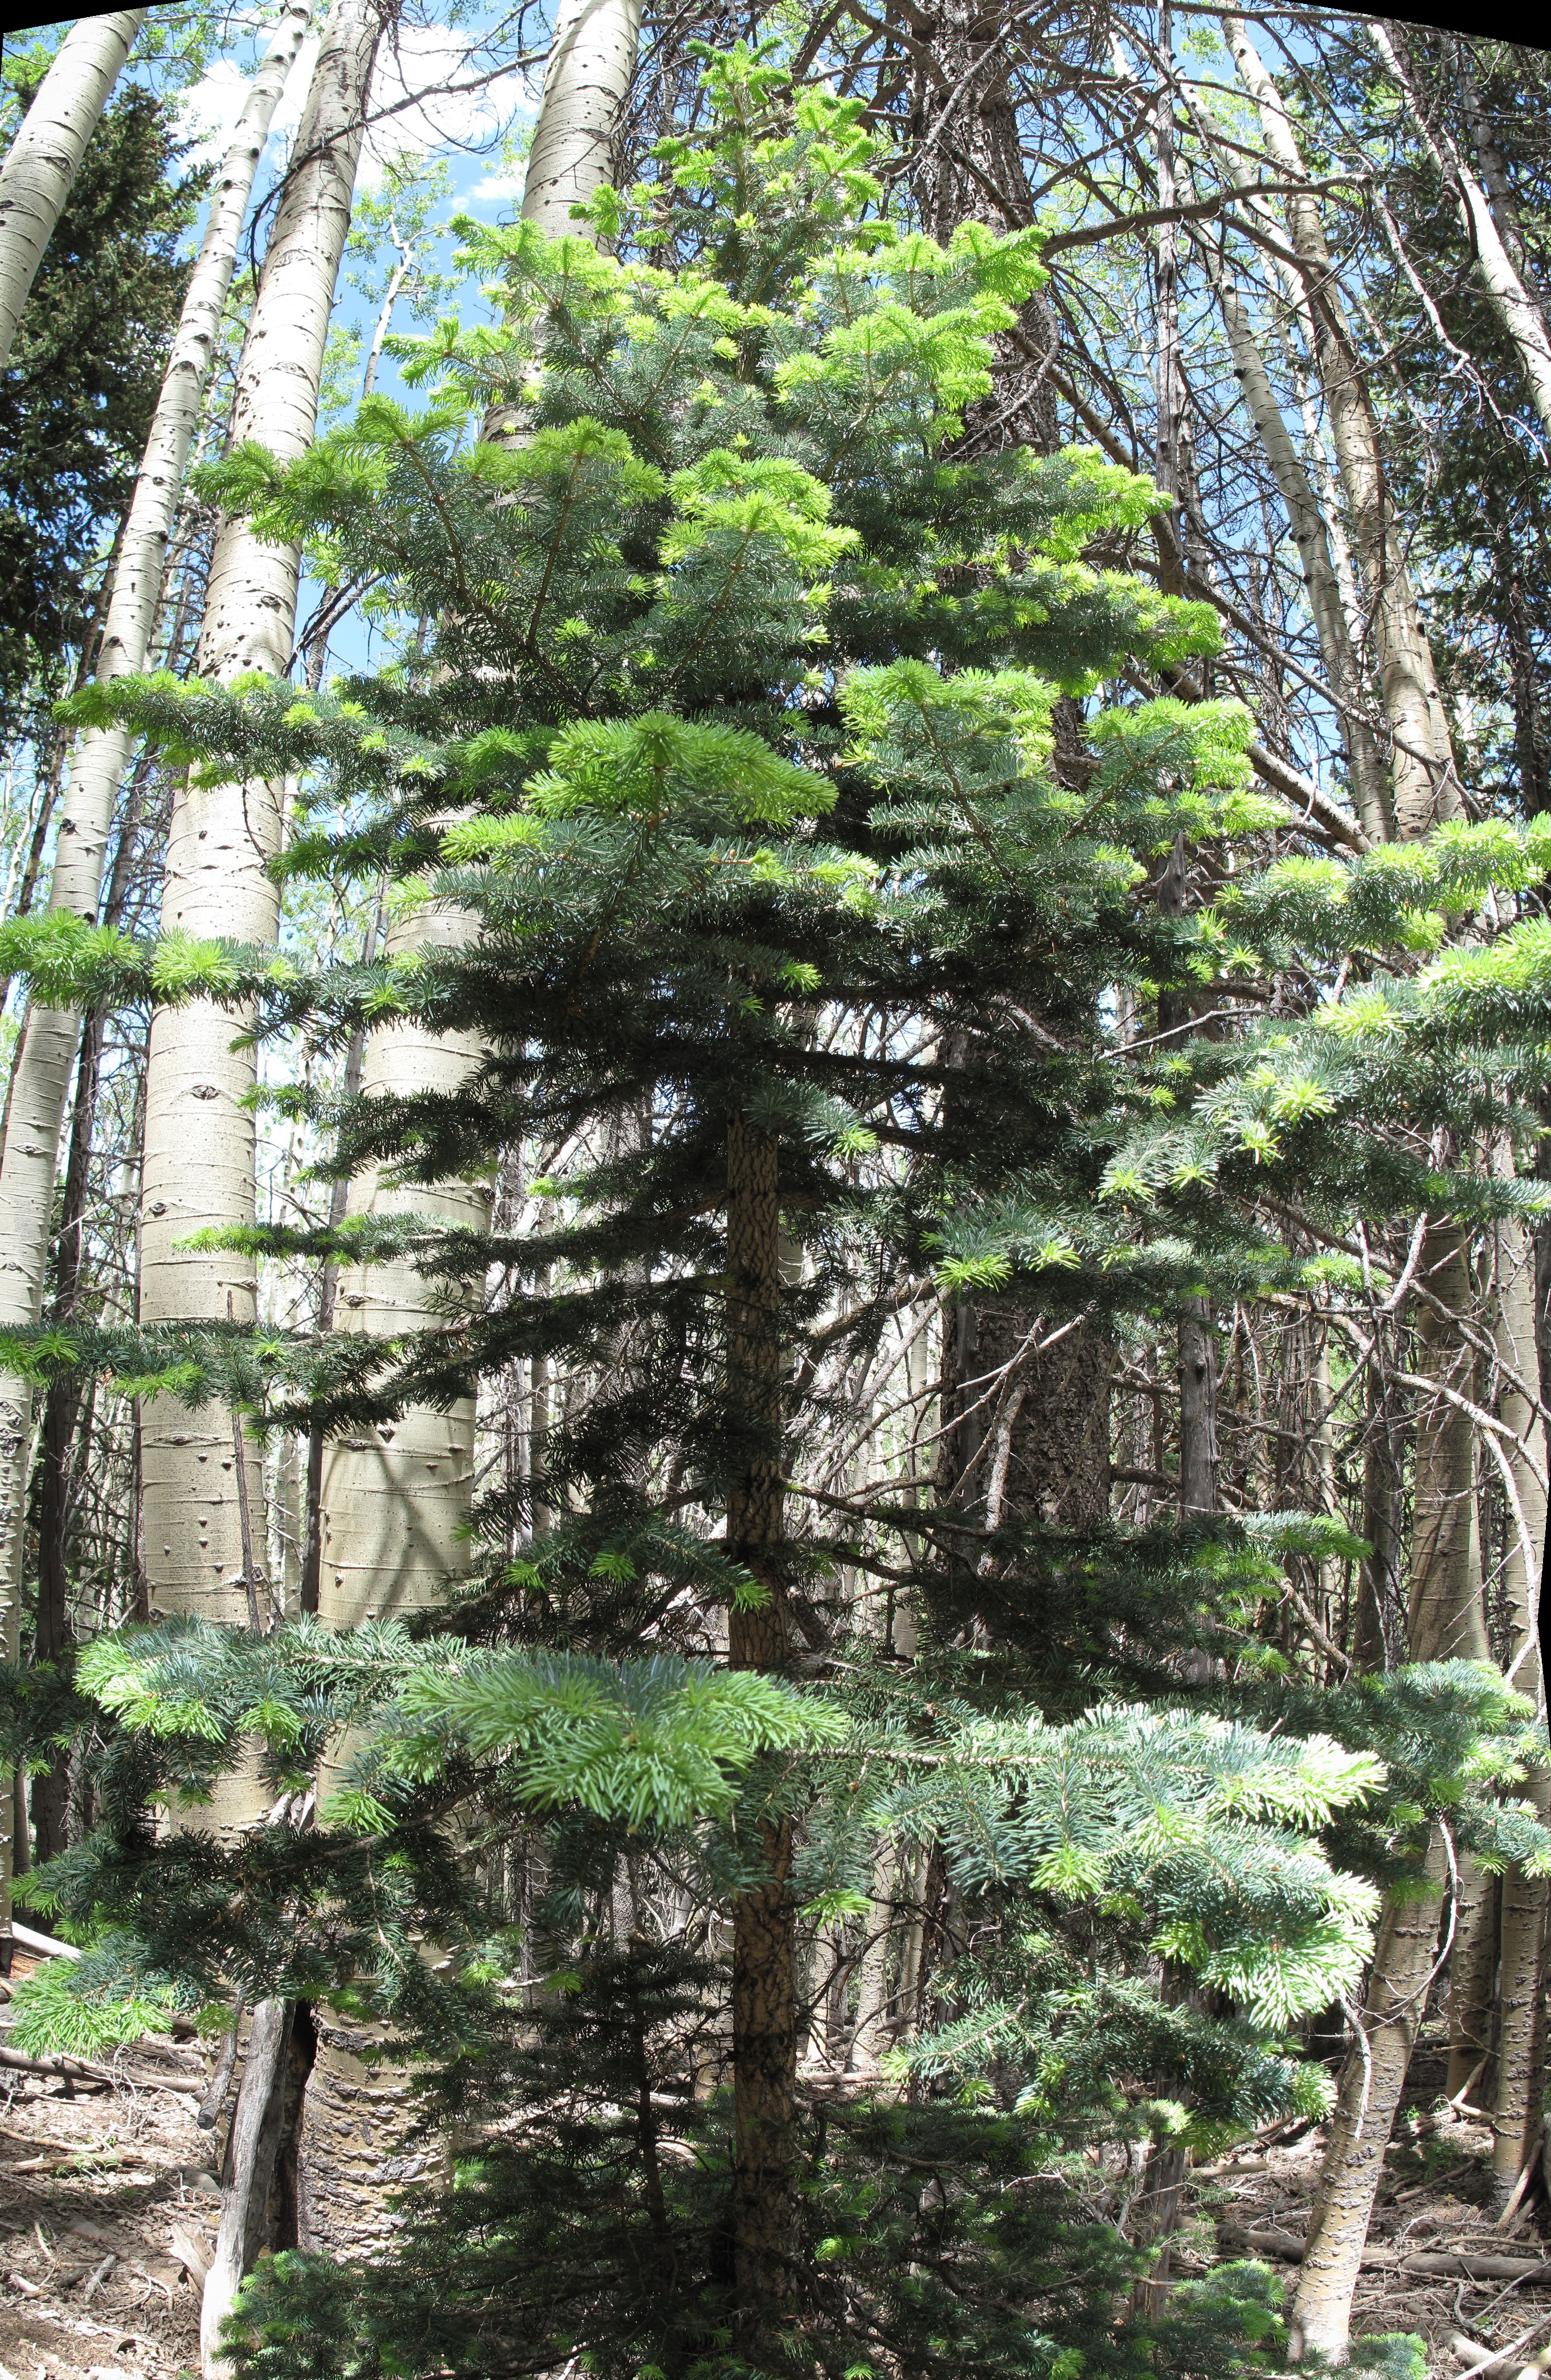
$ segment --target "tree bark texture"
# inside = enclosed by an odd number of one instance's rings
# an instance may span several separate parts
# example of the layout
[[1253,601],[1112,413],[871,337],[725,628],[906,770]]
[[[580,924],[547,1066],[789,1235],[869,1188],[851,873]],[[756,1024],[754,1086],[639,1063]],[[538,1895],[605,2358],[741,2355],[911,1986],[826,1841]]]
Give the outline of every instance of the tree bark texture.
[[[1378,680],[1393,741],[1393,815],[1402,839],[1423,832],[1438,820],[1459,815],[1462,799],[1432,656],[1386,490],[1379,427],[1325,235],[1319,199],[1312,190],[1284,200],[1288,231],[1301,275],[1300,302],[1319,370],[1360,574],[1364,614],[1371,625]],[[1289,182],[1310,179],[1289,114],[1241,18],[1228,15],[1223,22],[1242,81],[1257,107],[1266,148],[1273,164]]]
[[1056,1338],[1060,1324],[1007,1302],[960,1303],[950,1313],[945,1348],[941,1478],[957,1504],[983,1509],[989,1526],[1008,1516],[1079,1530],[1093,1526],[1108,1514],[1111,1488],[1110,1392],[1113,1344],[1102,1324],[1083,1319]]
[[1362,2038],[1343,2065],[1292,2312],[1289,2351],[1295,2362],[1316,2350],[1337,2363],[1346,2361],[1352,2301],[1386,2152],[1421,2018],[1435,1949],[1447,1859],[1441,1834],[1434,1830],[1418,1879],[1404,1891],[1392,1889],[1382,1912],[1368,1992],[1360,2020]]
[[[1411,1660],[1490,1659],[1479,1581],[1474,1427],[1470,1415],[1439,1393],[1424,1402],[1417,1415],[1413,1468],[1411,1585],[1408,1634]],[[1452,1320],[1429,1305],[1419,1308],[1416,1326],[1418,1372],[1472,1399],[1475,1353]],[[1421,1269],[1423,1284],[1453,1314],[1469,1312],[1472,1291],[1467,1245],[1458,1226],[1447,1224],[1428,1228]]]
[[289,2005],[271,1998],[258,2003],[252,2013],[245,2061],[229,2137],[221,2219],[214,2260],[203,2289],[201,2313],[201,2365],[202,2380],[220,2380],[230,2369],[229,2359],[222,2352],[221,2331],[244,2277],[266,2242],[265,2227],[285,2096],[293,2015]]
[[635,70],[639,46],[642,0],[562,0],[545,67],[543,99],[528,162],[521,213],[553,236],[583,233],[586,227],[570,220],[570,206],[587,201],[612,172],[614,141]]
[[[348,229],[371,74],[385,18],[378,0],[336,0],[325,26],[243,350],[233,415],[232,442],[257,439],[287,462],[311,446],[336,276]],[[257,1269],[250,1257],[189,1253],[177,1244],[198,1228],[242,1226],[254,1219],[254,1126],[245,1100],[256,1079],[253,1052],[231,1046],[243,1021],[197,1001],[153,1014],[150,1044],[142,1208],[141,1314],[145,1321],[254,1319]],[[233,1450],[226,1416],[190,1411],[167,1398],[147,1408],[141,1421],[147,1572],[153,1614],[189,1612],[242,1625],[248,1609]],[[281,843],[283,785],[258,781],[178,789],[169,835],[163,907],[163,929],[265,944],[277,931],[277,891],[268,868]],[[226,518],[217,534],[197,665],[201,674],[225,683],[249,668],[285,679],[290,668],[299,554],[263,543],[244,521]],[[254,1543],[266,1543],[263,1472],[255,1449],[247,1459],[247,1494]]]
[[[101,681],[143,669],[154,643],[169,548],[185,472],[235,265],[252,182],[275,113],[307,27],[311,0],[292,0],[254,80],[214,190],[203,239],[190,278],[119,547],[95,673]],[[0,1325],[34,1324],[40,1318],[53,1218],[60,1134],[80,1031],[79,1014],[32,1005],[18,1054],[10,1091],[10,1122],[0,1154]],[[86,731],[73,760],[63,798],[48,910],[96,921],[114,808],[133,740],[128,728]],[[9,1427],[12,1406],[29,1413],[26,1385],[6,1376],[0,1385],[0,1560],[6,1567],[0,1596],[17,1593],[28,1429]]]
[[21,314],[89,141],[148,13],[138,9],[79,18],[66,35],[0,168],[0,370],[7,364]]
[[[765,1879],[738,1898],[733,1913],[732,2024],[735,2085],[734,2238],[739,2352],[757,2360],[776,2336],[793,2302],[797,2230],[792,2169],[796,2137],[797,1975],[794,1912],[788,1885],[793,1843],[789,1819],[766,1816],[760,1821],[758,1852]],[[790,1645],[785,1580],[779,1554],[785,1528],[779,1443],[784,1407],[780,1314],[779,1148],[776,1138],[738,1113],[729,1120],[727,1141],[727,1400],[730,1410],[748,1424],[752,1440],[747,1470],[728,1499],[727,1556],[746,1568],[763,1597],[759,1607],[735,1608],[729,1617],[729,1659],[733,1667],[779,1671],[788,1667]]]
[[[1017,112],[1008,83],[1008,40],[1004,19],[971,0],[942,0],[913,19],[910,181],[924,229],[944,245],[961,223],[973,220],[1002,231],[1025,225],[1034,218]],[[1046,298],[1037,290],[1020,307],[1018,326],[994,342],[992,392],[967,407],[961,452],[979,454],[1020,443],[1051,454],[1060,442],[1051,374],[1060,343],[1056,317]]]

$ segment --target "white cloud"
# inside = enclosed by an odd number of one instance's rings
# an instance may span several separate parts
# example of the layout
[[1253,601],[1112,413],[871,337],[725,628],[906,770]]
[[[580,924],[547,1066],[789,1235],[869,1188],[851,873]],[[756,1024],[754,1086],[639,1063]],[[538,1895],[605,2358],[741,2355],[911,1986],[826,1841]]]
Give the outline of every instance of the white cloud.
[[[380,179],[386,161],[395,156],[420,155],[452,145],[469,148],[496,141],[512,125],[531,120],[537,103],[534,89],[519,68],[506,68],[479,89],[446,89],[472,82],[491,63],[477,44],[471,49],[442,26],[409,23],[383,46],[372,82],[372,110],[396,109],[369,130],[358,179],[369,187]],[[491,176],[492,195],[506,195],[509,176]]]
[[[178,125],[181,137],[197,140],[199,161],[219,164],[228,146],[250,89],[251,77],[234,57],[218,58],[178,100]],[[319,45],[316,36],[305,40],[289,73],[272,127],[271,140],[293,132],[299,117]]]

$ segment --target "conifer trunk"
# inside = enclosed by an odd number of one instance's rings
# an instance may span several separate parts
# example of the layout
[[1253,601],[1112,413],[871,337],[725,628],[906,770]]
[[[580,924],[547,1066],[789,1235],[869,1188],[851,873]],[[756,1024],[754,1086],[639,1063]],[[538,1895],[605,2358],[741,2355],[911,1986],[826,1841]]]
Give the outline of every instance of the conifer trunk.
[[[1522,1225],[1499,1224],[1496,1237],[1496,1342],[1504,1371],[1496,1399],[1498,1414],[1539,1459],[1533,1463],[1510,1443],[1504,1451],[1520,1510],[1506,1515],[1505,1598],[1509,1615],[1509,1659],[1516,1685],[1544,1714],[1545,1686],[1539,1646],[1535,1554],[1546,1542],[1546,1493],[1536,1472],[1544,1474],[1546,1442],[1529,1396],[1537,1387],[1533,1252]],[[1511,2200],[1524,2168],[1541,2151],[1544,2018],[1540,1987],[1548,1913],[1548,1881],[1514,1864],[1502,1877],[1497,2056],[1493,2101],[1492,2190],[1499,2207]],[[1539,1766],[1531,1770],[1523,1791],[1544,1825],[1551,1818],[1551,1776]]]
[[[1284,200],[1288,230],[1301,278],[1300,300],[1317,362],[1357,559],[1365,614],[1372,624],[1380,688],[1393,739],[1393,811],[1399,835],[1407,838],[1459,811],[1460,796],[1449,735],[1430,650],[1386,494],[1380,431],[1353,333],[1340,298],[1336,268],[1325,239],[1319,198],[1311,190]],[[1242,81],[1257,107],[1266,149],[1277,171],[1290,182],[1310,180],[1291,117],[1241,18],[1227,15],[1223,22]]]
[[[795,2197],[797,1978],[794,1911],[788,1888],[793,1840],[789,1819],[761,1819],[757,1852],[765,1880],[739,1896],[734,1906],[732,2013],[735,2084],[734,2242],[739,2352],[757,2359],[777,2333],[793,2302],[797,2235]],[[781,1672],[789,1658],[788,1621],[781,1552],[785,1517],[779,1455],[783,1407],[778,1143],[739,1112],[729,1121],[727,1142],[727,1392],[729,1408],[755,1440],[749,1467],[729,1499],[727,1535],[728,1558],[745,1567],[763,1596],[759,1607],[735,1608],[729,1617],[729,1659],[733,1667]]]
[[82,18],[67,33],[0,168],[0,371],[8,361],[19,320],[89,141],[148,13],[144,8]]
[[[95,674],[104,681],[144,668],[154,643],[171,535],[255,173],[284,85],[307,28],[311,0],[291,0],[253,83],[213,193],[204,237],[192,272],[119,546]],[[0,1325],[36,1324],[42,1310],[62,1123],[80,1030],[79,1014],[31,1006],[10,1089],[10,1122],[0,1155]],[[95,922],[114,807],[133,739],[126,728],[86,731],[72,764],[63,803],[48,909]],[[23,1382],[0,1376],[0,1597],[10,1603],[18,1596],[31,1400]]]

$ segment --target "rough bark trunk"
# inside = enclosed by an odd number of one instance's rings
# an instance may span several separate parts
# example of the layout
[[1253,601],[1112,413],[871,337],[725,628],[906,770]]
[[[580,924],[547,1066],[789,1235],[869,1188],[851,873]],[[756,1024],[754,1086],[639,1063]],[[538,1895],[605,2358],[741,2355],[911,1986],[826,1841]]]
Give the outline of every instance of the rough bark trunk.
[[[1285,200],[1288,231],[1301,275],[1301,304],[1319,370],[1361,577],[1363,611],[1372,629],[1380,689],[1393,740],[1394,815],[1399,833],[1406,838],[1460,810],[1460,792],[1432,656],[1386,495],[1380,435],[1356,343],[1339,297],[1336,269],[1325,240],[1319,198],[1310,190]],[[1256,104],[1267,151],[1277,170],[1290,182],[1309,179],[1289,114],[1241,18],[1227,15],[1223,23],[1244,86]]]
[[[734,2238],[739,2350],[757,2362],[773,2351],[793,2311],[797,2228],[794,2189],[797,1986],[794,1913],[788,1888],[793,1837],[788,1818],[766,1815],[758,1820],[757,1853],[765,1880],[740,1895],[733,1910],[732,2030],[735,2081]],[[748,1571],[763,1600],[729,1614],[728,1650],[731,1666],[781,1671],[790,1661],[790,1625],[780,1550],[785,1530],[779,1442],[784,1409],[780,1314],[782,1286],[778,1144],[739,1113],[729,1120],[727,1140],[727,1401],[752,1439],[747,1468],[728,1500],[727,1554]]]
[[[794,1912],[788,1887],[793,1841],[789,1819],[777,1815],[760,1819],[758,1851],[765,1880],[739,1897],[733,1910],[734,2239],[739,2351],[757,2361],[777,2338],[793,2305],[797,2230],[794,2189],[797,1987]],[[791,1643],[781,1552],[785,1525],[779,1448],[784,1403],[780,1328],[779,1148],[776,1139],[738,1114],[729,1120],[727,1140],[727,1399],[756,1440],[747,1470],[728,1500],[727,1556],[746,1569],[763,1597],[759,1605],[732,1609],[727,1648],[732,1667],[780,1671],[788,1666]]]
[[[1503,1586],[1509,1630],[1508,1659],[1515,1684],[1544,1711],[1545,1685],[1539,1651],[1538,1567],[1546,1535],[1545,1436],[1526,1390],[1538,1390],[1533,1250],[1522,1225],[1499,1224],[1496,1236],[1495,1339],[1503,1371],[1496,1398],[1498,1414],[1536,1459],[1510,1444],[1504,1451],[1519,1509],[1508,1513]],[[1542,2012],[1540,1986],[1548,1911],[1548,1881],[1513,1865],[1503,1876],[1496,2070],[1493,2103],[1492,2190],[1500,2207],[1511,2199],[1526,2166],[1539,2154],[1542,2133]],[[1551,1774],[1536,1767],[1527,1780],[1525,1793],[1544,1824],[1551,1814]]]
[[230,2370],[229,2359],[222,2350],[221,2331],[244,2277],[266,2242],[266,2224],[286,2087],[293,2015],[289,2005],[270,1998],[255,2006],[228,2146],[221,2219],[214,2255],[202,2298],[200,2342],[202,2380],[218,2380]]
[[67,34],[0,168],[0,370],[8,361],[18,324],[88,143],[147,15],[145,8],[80,18]]

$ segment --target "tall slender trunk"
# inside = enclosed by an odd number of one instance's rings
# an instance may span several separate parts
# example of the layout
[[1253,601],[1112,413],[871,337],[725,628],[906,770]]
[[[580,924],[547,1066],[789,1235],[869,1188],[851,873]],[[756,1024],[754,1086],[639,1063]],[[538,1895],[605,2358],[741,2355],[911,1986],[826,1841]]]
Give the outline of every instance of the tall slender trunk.
[[1525,285],[1485,187],[1472,169],[1448,127],[1432,120],[1417,84],[1402,34],[1398,42],[1388,26],[1374,20],[1368,28],[1374,44],[1406,102],[1411,120],[1443,183],[1455,198],[1475,267],[1490,304],[1520,361],[1538,415],[1551,428],[1551,331],[1542,308]]
[[[467,1564],[476,1406],[470,1397],[447,1411],[411,1405],[397,1422],[325,1445],[314,1439],[316,1609],[329,1626],[347,1631],[367,1618],[421,1610],[444,1601]],[[380,2056],[370,2069],[361,2053],[383,2038],[316,2010],[317,2047],[301,2125],[306,2244],[342,2252],[368,2248],[385,2229],[383,2183],[404,2169],[399,2153],[407,2092],[404,2074]],[[568,212],[605,179],[638,50],[641,0],[574,0],[559,13],[535,129],[521,213],[552,233],[585,234]],[[368,1098],[456,1092],[480,1061],[480,1044],[471,1035],[434,1036],[411,1023],[372,1034],[360,1061],[360,1089]],[[435,1311],[425,1280],[409,1258],[342,1273],[325,1325],[393,1338],[428,1326]],[[488,1227],[494,1185],[463,1181],[400,1187],[373,1167],[351,1187],[349,1212],[418,1212],[470,1232]],[[428,907],[395,923],[392,951],[458,946],[475,931],[475,919],[459,910]],[[483,437],[510,442],[525,434],[518,410],[495,406],[484,420]]]
[[[1284,201],[1288,229],[1301,273],[1301,306],[1318,367],[1358,561],[1365,614],[1373,635],[1379,683],[1393,740],[1394,814],[1400,835],[1408,837],[1460,810],[1459,786],[1432,656],[1386,493],[1379,429],[1355,338],[1339,295],[1336,268],[1325,239],[1319,198],[1310,189]],[[1223,24],[1243,83],[1256,104],[1267,150],[1278,171],[1290,182],[1309,181],[1291,117],[1241,18],[1227,14]]]
[[[287,461],[311,445],[336,276],[348,225],[370,78],[385,20],[379,0],[335,0],[325,29],[244,345],[232,423],[233,442],[255,438]],[[177,1245],[193,1229],[243,1226],[254,1218],[253,1052],[231,1046],[239,1022],[202,1002],[154,1013],[150,1039],[142,1212],[141,1315],[144,1321],[252,1319],[256,1309],[256,1267],[247,1256],[190,1254]],[[248,1611],[232,1448],[222,1419],[163,1399],[147,1409],[141,1421],[147,1568],[153,1613],[190,1611],[242,1625]],[[163,924],[194,935],[267,944],[276,934],[279,899],[269,865],[280,846],[283,787],[252,781],[214,785],[185,783],[175,796],[164,890]],[[262,542],[242,520],[224,519],[217,533],[197,662],[200,674],[223,683],[253,667],[285,679],[290,668],[299,553]],[[256,1542],[265,1542],[263,1468],[254,1452],[248,1455],[248,1498]]]
[[[1386,2152],[1424,2005],[1449,1860],[1442,1828],[1433,1826],[1417,1875],[1391,1888],[1384,1902],[1358,2040],[1343,2065],[1293,2309],[1290,2347],[1295,2360],[1314,2350],[1339,2362],[1346,2357],[1352,2300]],[[1423,1405],[1417,1417],[1407,1653],[1414,1662],[1488,1657],[1477,1565],[1472,1428],[1468,1416],[1441,1396]],[[1434,1226],[1424,1242],[1422,1279],[1450,1314],[1465,1311],[1471,1290],[1466,1243],[1458,1226]],[[1450,1319],[1424,1306],[1418,1327],[1418,1368],[1468,1395],[1472,1351]]]
[[[769,2348],[793,2305],[797,2230],[794,2188],[797,1989],[794,1910],[788,1887],[793,1841],[789,1818],[761,1817],[758,1846],[765,1880],[739,1896],[734,1906],[732,2011],[735,2084],[734,2231],[739,2352],[756,2358]],[[727,1393],[730,1406],[760,1442],[729,1500],[727,1527],[727,1557],[747,1569],[763,1599],[730,1613],[728,1645],[732,1667],[780,1671],[789,1658],[789,1626],[781,1551],[785,1515],[778,1448],[783,1413],[778,1143],[739,1113],[729,1121],[727,1142]]]
[[1447,1856],[1441,1835],[1435,1829],[1418,1874],[1404,1892],[1393,1888],[1386,1901],[1375,1946],[1370,1985],[1360,2019],[1362,2041],[1344,2062],[1310,2223],[1291,2321],[1290,2353],[1295,2362],[1316,2350],[1337,2363],[1346,2360],[1351,2304],[1394,2118],[1423,2009],[1426,1981],[1433,1962]]
[[243,2280],[264,2246],[267,2214],[282,2127],[278,2119],[285,2101],[293,2013],[287,2004],[273,1997],[261,2001],[252,2011],[242,2076],[232,2121],[226,2161],[229,2168],[214,2255],[202,2297],[200,2340],[202,2380],[224,2380],[231,2366],[222,2348],[221,2330]]
[[[291,0],[252,86],[214,190],[204,237],[192,272],[119,546],[96,666],[99,680],[141,670],[153,645],[176,511],[233,273],[253,178],[284,85],[306,30],[311,0]],[[0,1162],[0,1324],[35,1323],[41,1315],[63,1115],[81,1027],[78,1013],[31,1007],[10,1084],[8,1123]],[[133,739],[127,729],[88,730],[73,760],[62,808],[49,901],[49,912],[96,919],[114,806]],[[0,1598],[14,1602],[18,1589],[31,1399],[24,1382],[0,1375]]]
[[8,361],[18,324],[88,143],[148,13],[144,8],[80,18],[65,37],[0,168],[0,370]]
[[[1375,734],[1367,715],[1362,669],[1352,641],[1325,514],[1285,419],[1222,244],[1206,236],[1201,241],[1208,276],[1219,304],[1238,381],[1284,504],[1301,560],[1305,589],[1324,664],[1338,710],[1355,809],[1365,832],[1374,841],[1387,840],[1393,832],[1386,770]],[[1208,140],[1214,128],[1199,107],[1195,112]]]
[[637,62],[643,0],[562,0],[546,64],[543,98],[529,155],[521,214],[555,235],[584,229],[570,218],[570,206],[586,202],[611,173],[615,140]]
[[[311,446],[336,275],[348,225],[371,78],[386,19],[386,0],[336,0],[328,15],[244,343],[230,430],[233,443],[256,439],[284,461],[299,459]],[[177,1245],[193,1229],[248,1225],[255,1214],[254,1053],[232,1047],[238,1021],[205,1003],[155,1011],[150,1031],[141,1215],[141,1317],[145,1322],[254,1320],[257,1307],[257,1269],[250,1257],[193,1255]],[[146,1563],[153,1616],[192,1612],[240,1627],[250,1620],[254,1551],[267,1543],[263,1462],[219,1414],[197,1413],[164,1399],[143,1410],[140,1421]],[[285,788],[275,782],[184,783],[175,795],[164,887],[163,925],[195,936],[269,944],[278,929],[278,893],[270,865],[280,846]],[[300,552],[263,542],[243,520],[224,518],[216,533],[196,668],[221,684],[254,668],[283,681],[290,673]],[[202,2349],[207,2374],[213,2370],[221,2297],[250,2259],[267,2191],[255,2179],[270,2146],[247,2175],[234,2165],[222,2220],[227,2252],[212,2271],[213,2310]],[[202,1819],[213,1831],[227,1836],[253,1817],[257,1779],[238,1772]],[[269,2093],[255,2120],[274,2128],[286,2095]]]
[[[1509,1443],[1504,1455],[1518,1510],[1507,1512],[1503,1587],[1509,1629],[1509,1660],[1516,1684],[1544,1713],[1545,1692],[1538,1643],[1538,1556],[1545,1542],[1547,1498],[1543,1484],[1547,1442],[1530,1397],[1538,1390],[1535,1337],[1534,1259],[1529,1235],[1520,1224],[1499,1224],[1496,1237],[1495,1338],[1503,1371],[1496,1400],[1498,1414],[1536,1459]],[[1497,2056],[1493,2108],[1492,2188],[1499,2205],[1507,2204],[1541,2143],[1543,2024],[1540,1985],[1548,1912],[1547,1879],[1513,1865],[1503,1876]],[[1525,1794],[1544,1824],[1551,1815],[1551,1775],[1537,1766],[1527,1779]]]

